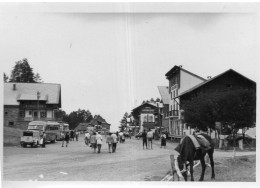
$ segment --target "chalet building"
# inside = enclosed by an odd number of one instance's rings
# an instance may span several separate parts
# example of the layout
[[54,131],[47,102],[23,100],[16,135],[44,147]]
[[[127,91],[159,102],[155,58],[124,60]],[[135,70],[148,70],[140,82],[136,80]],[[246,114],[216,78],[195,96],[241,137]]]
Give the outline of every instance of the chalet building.
[[30,121],[38,120],[43,121],[61,121],[61,118],[57,117],[56,111],[61,107],[61,84],[37,83],[4,83],[4,126],[18,128],[23,129],[27,129],[27,126]]
[[169,102],[169,110],[168,114],[166,114],[165,118],[168,119],[169,125],[169,137],[176,139],[178,139],[182,138],[183,134],[183,129],[186,129],[183,124],[181,118],[180,108],[179,106],[180,102],[178,97],[180,93],[182,93],[197,85],[206,81],[207,80],[186,70],[181,67],[183,66],[175,66],[165,74],[166,78],[169,80],[169,84],[168,91],[170,97]]
[[167,117],[168,117],[169,113],[169,107],[170,97],[168,91],[169,91],[169,87],[167,86],[158,86],[158,89],[161,96],[163,106],[161,114],[161,119],[160,123],[162,128],[164,129],[162,130],[169,132],[169,121]]
[[[231,69],[230,69],[218,75],[186,91],[182,93],[178,96],[180,101],[183,102],[183,101],[192,99],[193,96],[195,96],[200,93],[211,93],[217,91],[225,92],[226,91],[241,89],[254,90],[252,91],[256,92],[256,82],[255,82],[235,71]],[[186,134],[191,134],[191,130],[188,126],[188,132],[187,130]]]
[[111,124],[107,123],[106,120],[101,117],[102,116],[96,115],[91,122],[87,123],[81,123],[74,129],[80,131],[85,131],[89,128],[87,127],[92,127],[97,131],[101,131],[102,133],[106,133],[110,132],[110,128]]
[[250,79],[231,69],[228,70],[202,83],[197,85],[182,93],[178,96],[181,100],[181,101],[189,99],[193,96],[198,94],[199,93],[204,93],[218,91],[227,91],[239,89],[245,89],[252,90],[256,91],[256,82],[255,82]]
[[136,124],[139,128],[139,131],[143,131],[143,129],[155,129],[159,127],[160,126],[159,121],[160,120],[158,114],[160,114],[163,108],[163,107],[162,103],[158,102],[147,102],[137,107],[132,110],[132,114],[136,123]]
[[87,127],[91,127],[93,126],[89,125],[89,123],[79,123],[79,125],[74,129],[78,131],[83,131],[83,132],[87,130],[89,128]]

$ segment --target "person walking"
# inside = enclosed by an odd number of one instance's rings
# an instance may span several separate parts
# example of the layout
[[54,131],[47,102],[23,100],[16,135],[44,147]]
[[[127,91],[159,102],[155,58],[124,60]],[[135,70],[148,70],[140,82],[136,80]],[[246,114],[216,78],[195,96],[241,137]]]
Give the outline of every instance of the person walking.
[[69,132],[66,132],[65,138],[64,138],[66,142],[66,147],[68,147],[68,145],[70,138]]
[[70,140],[73,141],[74,141],[74,131],[72,129],[70,132]]
[[148,149],[147,146],[147,134],[145,129],[144,129],[142,134],[143,142],[143,150],[145,145],[147,150]]
[[117,130],[116,134],[117,138],[117,142],[119,142],[119,132]]
[[102,137],[100,133],[100,130],[96,136],[97,144],[98,149],[98,153],[100,153],[101,148],[102,144]]
[[148,132],[147,132],[148,146],[149,149],[153,149],[152,146],[152,142],[154,134],[153,133],[151,129],[150,128]]
[[80,132],[76,130],[75,133],[76,141],[78,141],[79,136]]
[[113,134],[111,133],[110,132],[106,138],[106,142],[108,145],[109,153],[111,153],[111,150],[113,141],[113,137],[111,135]]
[[162,133],[161,138],[161,147],[160,148],[164,147],[165,150],[166,148],[166,134],[164,133]]
[[113,138],[112,147],[112,153],[115,153],[116,151],[116,150],[118,139],[117,135],[114,133],[110,136]]
[[43,132],[42,137],[42,148],[45,148],[46,140],[46,134],[47,133]]
[[85,144],[88,145],[89,145],[90,141],[90,134],[91,133],[87,132],[85,133],[85,137],[84,141],[85,139]]
[[63,131],[61,132],[61,136],[62,146],[60,147],[64,147],[65,135]]
[[92,136],[91,134],[90,141],[91,145],[89,146],[92,147],[94,150],[94,154],[96,151],[97,145],[96,134],[94,131]]

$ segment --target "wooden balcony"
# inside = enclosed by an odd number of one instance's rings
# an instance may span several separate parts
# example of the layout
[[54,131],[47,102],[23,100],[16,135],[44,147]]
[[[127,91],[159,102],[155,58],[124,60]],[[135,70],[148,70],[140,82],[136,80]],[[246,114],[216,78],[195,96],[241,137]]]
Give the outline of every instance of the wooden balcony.
[[56,118],[58,117],[52,118],[45,118],[31,117],[22,117],[24,118],[20,117],[19,116],[18,121],[62,121],[62,118]]
[[174,110],[167,112],[164,114],[165,118],[174,117],[178,117],[179,115],[179,110]]

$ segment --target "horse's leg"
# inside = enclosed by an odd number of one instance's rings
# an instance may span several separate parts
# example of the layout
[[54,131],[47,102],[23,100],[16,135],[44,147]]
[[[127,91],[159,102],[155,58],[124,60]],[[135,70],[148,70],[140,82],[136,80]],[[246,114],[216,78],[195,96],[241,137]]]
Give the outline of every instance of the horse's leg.
[[205,160],[205,155],[202,155],[200,159],[201,164],[202,168],[202,171],[199,181],[203,181],[204,179],[204,175],[206,167]]
[[215,179],[214,166],[213,154],[214,150],[210,151],[209,150],[208,156],[209,154],[210,161],[212,172],[211,179]]
[[194,181],[193,173],[193,169],[194,161],[192,160],[189,161],[190,167],[190,168],[191,181]]

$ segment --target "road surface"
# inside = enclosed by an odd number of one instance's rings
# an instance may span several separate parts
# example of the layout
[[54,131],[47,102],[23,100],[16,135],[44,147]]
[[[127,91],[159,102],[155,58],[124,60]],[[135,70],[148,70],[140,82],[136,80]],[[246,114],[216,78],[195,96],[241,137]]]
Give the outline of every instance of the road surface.
[[[83,135],[81,135],[78,142],[76,141],[71,141],[68,147],[61,147],[61,142],[46,145],[46,148],[34,148],[8,147],[4,147],[3,172],[3,180],[6,181],[75,181],[134,181],[157,180],[161,180],[170,169],[170,155],[175,153],[173,150],[178,144],[167,143],[167,149],[161,149],[158,141],[154,142],[153,150],[143,150],[142,145],[142,140],[138,140],[132,137],[132,139],[126,139],[126,143],[118,143],[118,145],[116,153],[108,154],[108,148],[104,140],[102,146],[101,153],[99,154],[93,152],[92,148],[85,145]],[[232,156],[232,152],[223,152],[215,151],[215,158]],[[245,155],[245,152],[237,152],[236,155]],[[246,152],[247,155],[255,154],[255,152]]]

